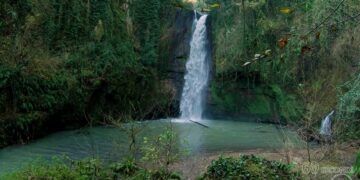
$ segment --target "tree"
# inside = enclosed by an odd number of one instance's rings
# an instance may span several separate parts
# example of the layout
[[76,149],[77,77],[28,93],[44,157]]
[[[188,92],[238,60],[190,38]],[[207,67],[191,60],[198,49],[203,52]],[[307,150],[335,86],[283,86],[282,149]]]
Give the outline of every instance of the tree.
[[161,6],[159,0],[135,0],[133,3],[134,10],[133,15],[134,13],[135,25],[135,31],[138,43],[138,47],[137,47],[140,51],[140,59],[143,65],[152,67],[156,66],[158,58],[158,48],[160,33],[160,24],[161,24],[159,15]]

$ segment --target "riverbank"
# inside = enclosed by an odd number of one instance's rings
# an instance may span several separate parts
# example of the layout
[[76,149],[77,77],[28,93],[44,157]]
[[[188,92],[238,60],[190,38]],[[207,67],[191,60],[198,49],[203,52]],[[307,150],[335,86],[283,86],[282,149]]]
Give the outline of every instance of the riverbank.
[[[110,163],[106,163],[99,159],[94,158],[78,160],[69,159],[65,157],[61,158],[53,158],[51,163],[43,161],[36,161],[31,165],[8,174],[0,174],[0,178],[8,180],[14,180],[26,178],[57,178],[76,179],[80,178],[85,179],[101,178],[121,179],[125,178],[150,179],[197,179],[200,177],[208,177],[205,179],[220,179],[215,176],[223,177],[229,173],[240,173],[241,176],[260,177],[276,176],[281,179],[287,179],[291,177],[294,179],[302,178],[307,179],[330,179],[337,175],[342,174],[353,176],[351,169],[355,164],[356,154],[358,147],[355,147],[350,144],[343,144],[341,145],[333,145],[330,149],[322,147],[314,148],[310,149],[311,159],[311,164],[309,164],[307,150],[305,149],[279,149],[275,150],[263,149],[256,149],[236,151],[223,151],[208,153],[199,153],[184,157],[167,165],[163,164],[155,164],[139,159],[135,161],[130,159]],[[233,167],[234,162],[240,163]],[[267,174],[258,174],[262,172]]]
[[[200,174],[205,172],[207,167],[213,160],[217,159],[221,156],[228,157],[238,157],[241,155],[255,155],[270,160],[278,161],[286,164],[289,159],[291,164],[293,164],[296,170],[302,171],[303,177],[311,177],[303,170],[308,164],[308,155],[306,149],[280,149],[276,150],[256,149],[251,150],[246,150],[234,152],[234,151],[198,154],[178,162],[172,165],[171,169],[176,172],[180,172],[180,173],[184,179],[196,179]],[[355,147],[348,143],[340,145],[334,145],[332,151],[330,151],[329,147],[310,148],[310,152],[313,165],[320,167],[313,173],[312,178],[321,179],[330,179],[336,174],[341,174],[336,172],[336,169],[343,169],[347,174],[349,168],[353,166],[356,160],[357,152],[359,148],[359,144]],[[330,172],[324,173],[325,169],[329,169]]]

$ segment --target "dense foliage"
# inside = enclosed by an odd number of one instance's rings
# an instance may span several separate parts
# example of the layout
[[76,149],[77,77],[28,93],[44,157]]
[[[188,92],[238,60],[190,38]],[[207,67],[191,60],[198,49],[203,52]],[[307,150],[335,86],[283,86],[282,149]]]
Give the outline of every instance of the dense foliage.
[[301,178],[299,173],[292,170],[292,168],[290,165],[286,165],[275,161],[270,161],[259,157],[243,155],[238,158],[226,157],[221,157],[216,160],[212,161],[211,165],[209,165],[206,172],[202,177],[202,179],[262,179],[299,179]]
[[[166,80],[170,50],[171,29],[169,25],[174,21],[176,8],[192,9],[189,1],[175,0],[140,0],[70,1],[50,0],[45,2],[39,1],[16,1],[4,0],[0,4],[0,147],[15,143],[22,143],[52,131],[105,122],[109,119],[148,119],[174,115],[173,90]],[[278,0],[274,1],[256,0],[200,0],[195,6],[198,10],[210,13],[213,45],[214,77],[211,82],[210,95],[211,113],[236,116],[246,113],[260,116],[267,121],[291,123],[300,126],[310,126],[315,132],[326,113],[336,108],[336,121],[333,127],[339,139],[355,139],[359,137],[358,66],[360,43],[360,26],[358,22],[360,7],[359,0],[298,0],[292,1]]]
[[341,88],[343,92],[343,93],[340,97],[340,99],[338,107],[338,118],[337,127],[340,128],[336,131],[340,137],[347,138],[358,139],[360,136],[360,80],[360,75],[359,75],[355,79],[344,84]]
[[154,171],[147,170],[140,167],[130,160],[119,163],[114,163],[110,165],[105,165],[100,161],[96,159],[91,159],[79,161],[63,160],[57,159],[52,161],[52,164],[49,164],[43,161],[38,162],[22,170],[4,176],[0,179],[9,180],[16,180],[39,179],[57,179],[76,180],[99,179],[148,179],[152,180],[171,179],[180,179],[180,176],[175,173],[168,173],[160,170]]
[[353,171],[354,175],[356,175],[359,179],[360,177],[360,152],[358,152],[357,155],[356,161],[353,167]]
[[211,86],[211,98],[216,107],[215,110],[236,116],[243,113],[255,114],[267,117],[274,122],[284,121],[302,126],[308,125],[316,131],[319,127],[322,119],[332,110],[336,110],[337,114],[334,128],[338,138],[358,138],[360,130],[358,125],[359,119],[357,93],[357,80],[346,83],[350,79],[355,79],[359,72],[358,63],[360,40],[358,34],[360,30],[359,17],[360,1],[354,0],[307,0],[291,1],[279,0],[275,1],[233,0],[207,0],[208,5],[220,3],[221,7],[211,12],[213,23],[214,58],[216,73]]
[[[128,160],[118,163],[112,163],[107,165],[96,159],[90,159],[79,161],[75,161],[65,158],[56,158],[51,161],[51,163],[41,160],[13,173],[2,176],[1,179],[11,180],[32,179],[93,179],[154,179],[159,180],[164,179],[181,179],[181,176],[173,172],[163,169],[154,169],[152,170],[141,167],[132,160]],[[214,161],[209,165],[205,174],[200,177],[200,179],[274,179],[300,179],[300,174],[292,170],[292,167],[275,161],[271,161],[251,155],[252,156],[245,156],[245,155],[238,158],[222,157]]]
[[147,1],[138,0],[134,2],[122,0],[92,1],[71,1],[51,0],[46,2],[38,1],[1,1],[0,30],[0,136],[0,147],[12,143],[25,142],[44,133],[55,130],[104,121],[106,117],[111,116],[117,119],[134,119],[151,118],[155,116],[165,116],[170,113],[169,106],[171,100],[166,85],[162,80],[161,70],[157,67],[163,63],[158,62],[161,42],[160,36],[169,22],[168,19],[174,10],[172,1],[157,0]]

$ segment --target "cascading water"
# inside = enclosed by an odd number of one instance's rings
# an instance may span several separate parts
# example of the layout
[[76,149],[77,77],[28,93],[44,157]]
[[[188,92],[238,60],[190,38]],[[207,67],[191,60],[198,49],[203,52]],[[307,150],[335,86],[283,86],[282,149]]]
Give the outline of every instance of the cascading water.
[[331,116],[333,115],[334,111],[333,111],[329,113],[322,122],[320,130],[320,134],[323,135],[327,136],[331,136]]
[[209,73],[209,64],[207,60],[209,56],[208,55],[208,50],[207,46],[208,42],[206,25],[207,15],[203,15],[197,20],[197,12],[195,12],[194,25],[193,23],[194,28],[191,42],[190,43],[190,53],[189,58],[186,64],[186,74],[184,78],[185,79],[180,106],[181,119],[197,120],[201,120],[204,107],[204,103],[206,88],[208,83]]

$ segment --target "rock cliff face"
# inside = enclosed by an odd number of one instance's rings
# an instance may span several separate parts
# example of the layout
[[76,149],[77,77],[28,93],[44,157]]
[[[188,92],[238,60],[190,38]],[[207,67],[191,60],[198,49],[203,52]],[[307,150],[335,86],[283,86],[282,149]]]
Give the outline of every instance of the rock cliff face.
[[171,30],[172,30],[170,54],[168,66],[168,77],[171,81],[176,91],[175,96],[176,101],[180,101],[181,97],[182,88],[184,83],[184,75],[186,71],[186,62],[189,55],[190,49],[190,44],[192,33],[192,28],[194,16],[194,12],[192,11],[179,9],[177,10],[174,22],[172,25]]

